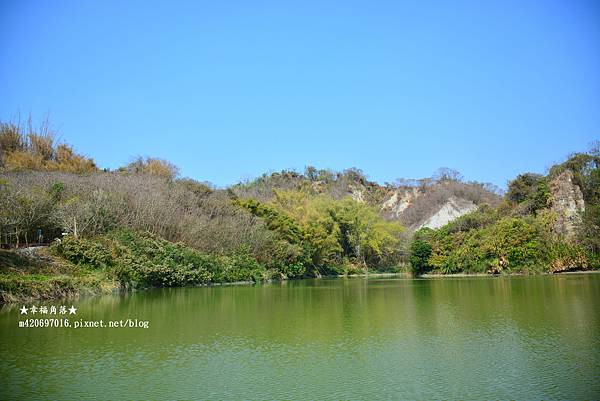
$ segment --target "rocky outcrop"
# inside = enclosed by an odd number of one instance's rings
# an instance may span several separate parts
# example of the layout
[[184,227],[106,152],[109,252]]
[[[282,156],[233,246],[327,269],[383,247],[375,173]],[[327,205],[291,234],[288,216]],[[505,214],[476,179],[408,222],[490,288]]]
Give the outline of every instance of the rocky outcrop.
[[581,214],[585,209],[585,205],[582,192],[578,185],[576,185],[573,179],[573,174],[570,170],[566,170],[551,181],[550,185],[551,197],[550,195],[551,209],[557,214],[557,218],[554,229],[556,233],[566,236],[568,238],[573,238],[579,225],[581,224]]
[[453,196],[448,199],[448,200],[439,210],[419,226],[419,228],[427,227],[429,228],[436,229],[441,227],[461,216],[476,210],[477,206],[472,202],[464,199],[460,199]]
[[388,213],[394,217],[398,218],[417,198],[421,194],[417,188],[412,188],[402,191],[398,190],[394,191],[391,197],[382,203],[381,208],[382,211]]
[[357,202],[361,203],[365,203],[364,195],[363,194],[363,190],[352,188],[351,197]]

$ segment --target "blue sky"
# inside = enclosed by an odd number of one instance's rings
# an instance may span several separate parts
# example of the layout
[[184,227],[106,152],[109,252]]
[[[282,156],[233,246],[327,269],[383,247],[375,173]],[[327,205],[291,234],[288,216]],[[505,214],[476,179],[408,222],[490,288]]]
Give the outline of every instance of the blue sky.
[[63,139],[104,167],[117,168],[138,155],[166,158],[180,167],[182,175],[223,186],[270,171],[311,165],[338,170],[353,166],[363,169],[371,179],[381,182],[428,176],[441,165],[457,169],[469,180],[487,181],[502,186],[521,171],[541,172],[573,151],[585,150],[591,141],[600,138],[600,4],[595,1],[574,0],[516,1],[298,1],[191,2],[54,1],[0,0],[0,120],[9,120],[19,113],[40,118],[47,113]]

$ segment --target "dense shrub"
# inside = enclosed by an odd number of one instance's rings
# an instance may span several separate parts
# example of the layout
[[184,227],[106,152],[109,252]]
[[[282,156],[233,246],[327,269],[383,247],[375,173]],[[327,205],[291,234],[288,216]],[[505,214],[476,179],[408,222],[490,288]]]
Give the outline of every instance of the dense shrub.
[[[441,273],[468,272],[533,272],[538,271],[557,272],[576,269],[580,270],[600,268],[600,151],[596,147],[588,153],[573,154],[565,162],[552,167],[548,176],[528,173],[520,175],[510,183],[504,200],[495,208],[482,206],[476,211],[461,217],[441,228],[424,234],[419,231],[415,234],[411,248],[415,255],[427,255],[429,245],[432,251],[426,261],[421,258],[410,259],[416,270],[425,266]],[[586,208],[581,215],[581,222],[576,237],[563,236],[555,229],[557,216],[551,207],[549,182],[567,170],[572,172],[575,184],[582,190]]]
[[410,247],[409,260],[413,274],[418,275],[425,273],[431,268],[429,260],[433,250],[429,240],[433,234],[433,230],[427,228],[423,228],[415,233]]
[[414,240],[411,246],[410,253],[410,262],[413,273],[418,275],[426,272],[429,268],[429,258],[432,252],[432,247],[428,242],[421,240]]
[[427,238],[415,240],[411,246],[418,250],[425,250],[424,241],[431,247],[431,253],[426,262],[416,259],[415,266],[428,266],[434,270],[444,274],[460,272],[513,272],[560,271],[574,269],[585,269],[594,267],[593,257],[580,243],[572,243],[553,232],[555,216],[552,212],[546,210],[535,216],[515,217],[505,216],[482,227],[476,227],[466,230],[456,230],[456,225],[452,223],[438,230],[433,231]]
[[71,236],[67,236],[61,240],[56,242],[53,249],[55,253],[76,264],[89,266],[93,268],[103,268],[114,265],[114,259],[110,248],[111,244],[107,241],[103,241],[97,240],[95,241],[79,239]]
[[114,232],[108,235],[91,239],[75,238],[70,235],[52,246],[55,253],[74,263],[93,269],[102,269],[112,272],[123,285],[145,286],[183,286],[203,284],[213,282],[258,281],[265,277],[265,268],[261,265],[248,253],[241,253],[231,256],[219,256],[203,254],[180,243],[172,243],[149,233],[141,233],[127,230]]
[[550,191],[547,177],[537,174],[527,173],[520,175],[515,179],[509,183],[508,190],[506,196],[509,201],[516,203],[519,206],[516,208],[517,214],[523,214],[534,213],[547,207],[550,196]]

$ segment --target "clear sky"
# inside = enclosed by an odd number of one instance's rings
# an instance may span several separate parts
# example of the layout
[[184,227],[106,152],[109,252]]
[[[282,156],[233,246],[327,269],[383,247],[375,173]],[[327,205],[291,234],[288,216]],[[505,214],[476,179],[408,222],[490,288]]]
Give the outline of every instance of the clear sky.
[[600,2],[592,0],[420,1],[188,1],[52,1],[0,0],[0,119],[7,121],[19,113],[39,118],[48,113],[62,140],[74,145],[78,151],[94,158],[101,167],[117,168],[138,155],[166,158],[180,167],[182,175],[224,186],[269,171],[311,165],[338,170],[353,166],[363,169],[370,178],[380,182],[428,176],[441,165],[461,171],[466,179],[492,182],[504,188],[507,180],[524,171],[541,172],[573,151],[586,150],[591,140],[600,139]]

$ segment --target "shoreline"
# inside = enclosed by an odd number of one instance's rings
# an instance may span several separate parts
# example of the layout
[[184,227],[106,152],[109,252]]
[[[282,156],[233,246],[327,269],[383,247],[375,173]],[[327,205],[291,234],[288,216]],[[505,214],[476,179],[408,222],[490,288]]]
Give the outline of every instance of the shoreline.
[[457,273],[445,274],[427,273],[414,278],[439,278],[462,277],[498,277],[521,276],[557,276],[562,275],[585,274],[600,274],[600,270],[572,270],[574,271],[551,272],[547,272],[525,273],[521,272],[503,273],[498,274],[478,273]]
[[492,278],[516,276],[540,276],[594,274],[600,274],[600,270],[578,270],[552,273],[548,272],[526,273],[515,272],[498,274],[478,273],[453,273],[449,274],[433,273],[428,273],[418,276],[405,272],[389,273],[391,272],[342,275],[332,275],[317,277],[310,277],[298,279],[291,279],[271,280],[263,282],[245,281],[208,283],[200,285],[177,287],[163,287],[125,288],[112,281],[96,282],[94,286],[71,286],[70,291],[52,291],[48,293],[24,296],[15,294],[9,291],[2,291],[0,298],[0,306],[8,306],[26,302],[43,302],[61,299],[77,299],[107,295],[117,295],[121,293],[144,291],[165,288],[185,288],[245,286],[259,285],[296,281],[320,279],[365,278],[390,278],[395,277],[407,279],[438,279],[461,278],[480,278],[487,277]]

